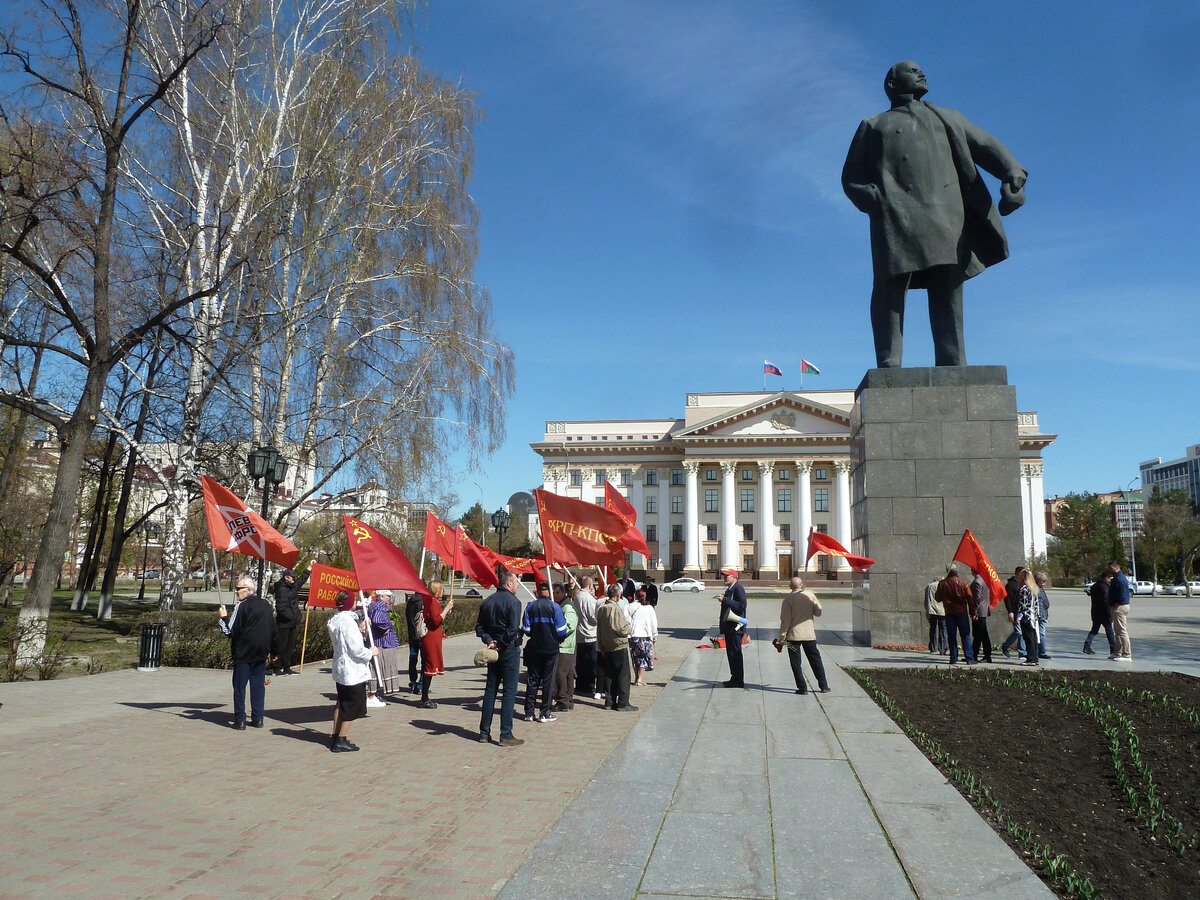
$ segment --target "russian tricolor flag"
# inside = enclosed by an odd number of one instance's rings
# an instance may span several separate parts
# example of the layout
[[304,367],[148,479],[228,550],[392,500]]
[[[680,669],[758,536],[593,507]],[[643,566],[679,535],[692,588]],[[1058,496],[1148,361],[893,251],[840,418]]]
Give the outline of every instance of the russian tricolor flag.
[[780,369],[769,361],[764,360],[764,374],[769,374],[778,376],[782,376],[782,373]]

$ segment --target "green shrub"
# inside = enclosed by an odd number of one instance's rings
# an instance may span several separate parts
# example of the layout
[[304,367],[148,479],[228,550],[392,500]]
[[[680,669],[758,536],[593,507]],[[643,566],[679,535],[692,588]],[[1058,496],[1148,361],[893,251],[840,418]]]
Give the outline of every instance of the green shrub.
[[[151,612],[142,617],[132,632],[140,641],[142,627],[148,623],[162,622],[166,624],[161,660],[163,666],[231,669],[230,643],[217,624],[215,611]],[[336,610],[315,608],[307,611],[307,639],[305,643],[305,622],[303,616],[297,629],[296,649],[292,663],[298,664],[303,643],[305,662],[330,659],[333,654],[327,623]],[[464,633],[473,633],[481,598],[456,598],[454,608],[443,624],[446,636]],[[402,605],[398,603],[393,618],[401,645],[407,645],[408,637]]]

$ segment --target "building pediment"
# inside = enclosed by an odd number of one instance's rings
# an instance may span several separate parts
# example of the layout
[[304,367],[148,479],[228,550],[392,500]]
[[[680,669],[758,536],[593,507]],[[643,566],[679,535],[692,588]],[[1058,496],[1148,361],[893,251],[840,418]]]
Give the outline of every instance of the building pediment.
[[719,415],[678,432],[674,436],[676,440],[700,439],[743,438],[768,439],[774,437],[792,439],[809,435],[848,434],[850,425],[849,415],[840,409],[823,405],[789,392],[780,392],[737,409],[724,411]]

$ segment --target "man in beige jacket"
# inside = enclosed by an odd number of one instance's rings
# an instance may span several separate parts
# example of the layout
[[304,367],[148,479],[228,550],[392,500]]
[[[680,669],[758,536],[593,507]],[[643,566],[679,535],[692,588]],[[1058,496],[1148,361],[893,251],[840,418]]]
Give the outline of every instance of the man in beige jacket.
[[807,686],[803,675],[800,653],[802,649],[816,678],[819,691],[824,693],[830,690],[828,685],[821,655],[817,646],[813,617],[821,615],[822,607],[815,595],[805,588],[804,581],[798,576],[793,576],[790,582],[791,592],[784,597],[781,608],[780,634],[777,640],[777,648],[782,644],[786,644],[789,661],[796,682],[796,694],[807,694]]

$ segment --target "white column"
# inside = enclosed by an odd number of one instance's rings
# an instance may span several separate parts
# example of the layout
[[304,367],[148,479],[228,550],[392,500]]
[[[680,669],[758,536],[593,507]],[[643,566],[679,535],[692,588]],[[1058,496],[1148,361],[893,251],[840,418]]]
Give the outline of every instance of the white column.
[[661,571],[666,568],[666,564],[670,561],[669,552],[670,530],[671,523],[670,514],[670,497],[669,493],[670,477],[670,468],[659,469],[658,496],[657,530],[658,538],[658,567]]
[[760,474],[759,496],[760,510],[759,558],[758,565],[760,570],[766,570],[778,574],[776,554],[776,531],[774,521],[774,491],[772,474],[774,463],[770,461],[759,461],[758,466]]
[[698,530],[699,526],[698,493],[698,473],[699,463],[695,461],[685,461],[683,465],[686,473],[685,506],[685,569],[690,573],[698,572],[700,568],[700,551]]
[[[640,467],[636,466],[632,468],[630,489],[630,501],[636,511],[638,528],[644,535],[645,527],[644,493]],[[645,567],[649,561],[640,553],[635,552],[631,555],[634,567]]]
[[1044,506],[1043,467],[1042,460],[1021,463],[1021,496],[1023,531],[1023,554],[1035,556],[1046,553],[1046,540]]
[[[848,460],[841,460],[834,463],[836,474],[836,484],[837,498],[836,502],[837,516],[836,522],[837,532],[837,539],[847,551],[851,551],[851,535],[849,474],[852,463]],[[839,570],[849,567],[843,558],[836,558],[836,565]]]
[[805,562],[803,558],[807,551],[809,532],[812,526],[811,472],[813,465],[811,461],[797,461],[797,471],[798,475],[797,484],[796,513],[796,539],[797,555],[794,568],[800,569],[805,567]]
[[723,473],[721,499],[721,567],[730,566],[741,568],[738,558],[738,536],[736,532],[736,521],[735,474],[737,467],[737,461],[728,460],[721,463],[721,469]]

